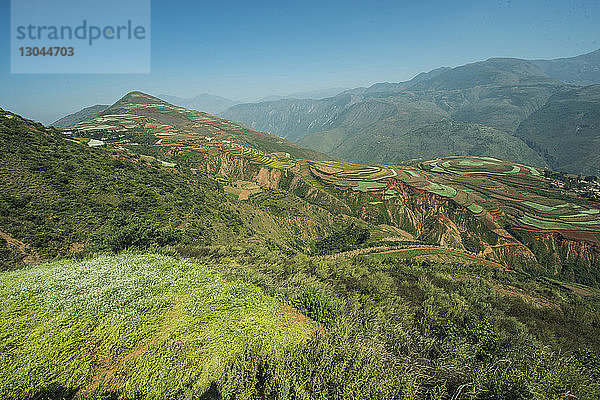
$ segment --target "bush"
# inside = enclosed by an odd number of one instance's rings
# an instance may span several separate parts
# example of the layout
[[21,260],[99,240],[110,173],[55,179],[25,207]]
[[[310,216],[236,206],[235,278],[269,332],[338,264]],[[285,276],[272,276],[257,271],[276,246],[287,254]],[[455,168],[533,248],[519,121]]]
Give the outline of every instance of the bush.
[[347,251],[355,249],[370,239],[370,234],[369,229],[357,227],[354,223],[346,227],[335,231],[331,234],[315,242],[312,247],[312,252],[318,255],[331,254],[335,252]]
[[340,313],[342,306],[340,301],[336,298],[314,288],[309,288],[301,292],[299,296],[293,300],[294,306],[301,310],[306,315],[314,320],[326,325],[331,325]]
[[117,252],[130,248],[145,249],[152,247],[164,246],[178,242],[182,236],[181,232],[170,229],[164,229],[157,225],[137,217],[130,218],[116,218],[111,221],[101,230],[102,242],[104,247],[112,251]]

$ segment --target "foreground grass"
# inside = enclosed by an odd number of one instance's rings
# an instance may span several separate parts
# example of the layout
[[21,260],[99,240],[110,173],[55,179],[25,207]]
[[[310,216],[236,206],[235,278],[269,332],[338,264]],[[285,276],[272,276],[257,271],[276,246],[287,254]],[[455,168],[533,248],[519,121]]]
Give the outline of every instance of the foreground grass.
[[227,365],[247,348],[259,348],[266,353],[275,354],[287,346],[306,340],[315,329],[315,324],[306,319],[283,313],[280,301],[268,296],[251,284],[228,282],[204,265],[158,255],[123,255],[100,257],[80,262],[62,261],[0,275],[0,398],[31,398],[50,392],[55,396],[89,395],[110,391],[126,397],[166,398],[206,392],[212,382],[223,378]]
[[522,274],[479,265],[420,262],[388,257],[381,259],[366,257],[327,259],[273,252],[262,248],[206,247],[186,250],[196,261],[178,259],[185,249],[162,249],[175,255],[137,255],[103,256],[83,261],[62,261],[0,275],[0,398],[15,399],[303,399],[596,399],[600,398],[599,299],[594,296],[582,297],[568,288],[530,279]]

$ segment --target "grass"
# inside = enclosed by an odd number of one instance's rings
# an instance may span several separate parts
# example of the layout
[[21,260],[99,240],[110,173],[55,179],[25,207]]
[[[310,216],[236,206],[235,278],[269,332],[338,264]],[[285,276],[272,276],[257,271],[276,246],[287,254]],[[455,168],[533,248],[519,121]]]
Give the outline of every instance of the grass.
[[360,181],[356,186],[352,187],[353,190],[362,192],[375,191],[379,189],[385,188],[386,185],[382,183],[377,182],[365,181]]
[[118,256],[104,256],[83,261],[61,261],[0,275],[0,294],[2,303],[0,314],[0,398],[29,398],[51,387],[56,386],[83,393],[109,389],[129,398],[139,393],[152,398],[163,398],[184,393],[203,393],[213,381],[220,379],[228,362],[249,346],[265,348],[270,353],[302,341],[310,336],[316,326],[307,319],[299,321],[283,313],[280,301],[266,295],[254,285],[224,280],[207,266],[160,255],[143,255],[126,254]]
[[471,263],[476,262],[473,258],[455,251],[442,249],[428,249],[426,248],[422,249],[417,248],[413,249],[409,249],[405,250],[394,251],[387,253],[369,254],[368,257],[378,259],[385,259],[391,257],[391,258],[410,259],[419,256],[429,256],[434,255],[447,256],[452,258],[470,262]]

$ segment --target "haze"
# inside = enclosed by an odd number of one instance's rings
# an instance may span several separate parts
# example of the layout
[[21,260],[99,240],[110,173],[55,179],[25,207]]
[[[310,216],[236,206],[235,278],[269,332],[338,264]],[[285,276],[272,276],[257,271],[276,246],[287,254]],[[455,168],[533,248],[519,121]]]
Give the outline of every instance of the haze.
[[[157,1],[152,1],[152,73],[141,75],[24,75],[10,74],[9,43],[8,35],[1,36],[0,106],[33,119],[48,123],[83,107],[99,103],[110,104],[129,90],[141,90],[148,93],[192,97],[201,93],[209,93],[240,101],[252,101],[269,96],[336,87],[357,87],[385,81],[396,82],[406,80],[421,72],[444,66],[455,66],[492,57],[542,58],[547,59],[573,56],[597,49],[599,3],[594,1],[500,1],[494,2],[466,1],[444,2],[355,1],[261,2],[229,1],[216,4],[193,1]],[[0,18],[2,26],[9,27],[9,2],[2,2]]]

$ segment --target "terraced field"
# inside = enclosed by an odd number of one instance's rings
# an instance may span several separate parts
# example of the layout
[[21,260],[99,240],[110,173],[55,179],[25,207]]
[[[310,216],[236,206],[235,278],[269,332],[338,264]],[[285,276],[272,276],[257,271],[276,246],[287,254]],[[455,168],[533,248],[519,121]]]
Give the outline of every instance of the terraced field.
[[[151,96],[135,92],[129,94],[109,108],[101,115],[63,130],[65,134],[72,135],[76,141],[79,137],[100,140],[110,146],[124,146],[129,149],[140,144],[153,146],[155,153],[177,154],[181,155],[191,152],[198,152],[209,154],[227,153],[233,156],[241,156],[251,161],[271,168],[286,169],[295,165],[289,159],[294,155],[304,155],[306,150],[272,135],[251,130],[229,121],[204,113],[169,104]],[[134,152],[142,152],[138,147]]]
[[504,226],[508,223],[521,229],[532,231],[558,231],[566,237],[598,243],[600,228],[600,206],[583,199],[571,197],[551,187],[538,169],[524,165],[500,160],[488,157],[453,157],[423,162],[415,165],[397,166],[371,166],[339,162],[321,161],[310,161],[310,172],[323,182],[345,190],[376,193],[381,194],[381,201],[391,200],[400,194],[392,188],[394,180],[398,180],[418,189],[451,199],[465,207],[498,233],[505,237]]
[[548,181],[542,177],[542,172],[535,168],[487,157],[456,157],[440,160],[427,161],[421,164],[421,168],[436,173],[436,178],[447,182],[461,193],[455,200],[466,206],[472,211],[487,212],[496,220],[508,220],[522,229],[533,231],[560,231],[564,236],[598,242],[598,237],[595,233],[600,232],[600,205],[578,198],[571,197],[549,186]]

